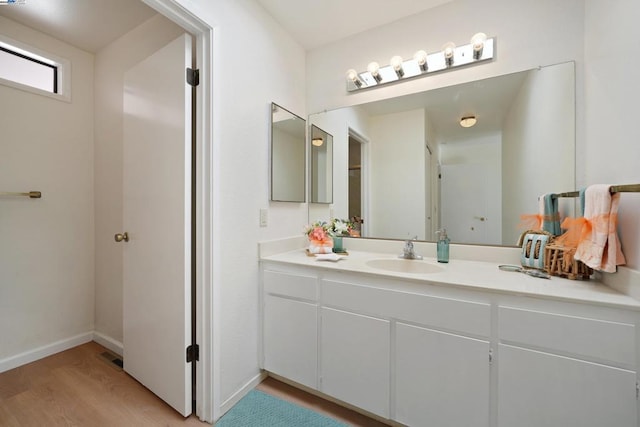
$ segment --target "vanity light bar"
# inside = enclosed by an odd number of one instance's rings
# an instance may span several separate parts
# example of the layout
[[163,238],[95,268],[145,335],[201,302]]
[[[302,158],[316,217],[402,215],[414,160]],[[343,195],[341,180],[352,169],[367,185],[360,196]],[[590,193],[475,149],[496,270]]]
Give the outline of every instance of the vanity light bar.
[[404,60],[397,56],[393,57],[390,65],[381,67],[375,62],[370,63],[367,70],[359,73],[352,69],[347,71],[346,77],[347,91],[352,92],[425,75],[481,62],[493,59],[496,43],[495,38],[484,39],[484,34],[478,33],[472,39],[471,43],[457,47],[452,43],[445,44],[442,50],[429,54],[423,51],[418,51],[412,59]]

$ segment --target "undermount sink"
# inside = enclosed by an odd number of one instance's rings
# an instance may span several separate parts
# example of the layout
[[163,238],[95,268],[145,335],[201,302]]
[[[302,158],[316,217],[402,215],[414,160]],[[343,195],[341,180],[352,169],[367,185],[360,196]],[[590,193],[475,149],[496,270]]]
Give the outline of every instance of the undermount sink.
[[374,259],[366,262],[366,265],[372,268],[394,272],[417,274],[424,274],[437,273],[443,271],[443,267],[419,260],[397,259]]

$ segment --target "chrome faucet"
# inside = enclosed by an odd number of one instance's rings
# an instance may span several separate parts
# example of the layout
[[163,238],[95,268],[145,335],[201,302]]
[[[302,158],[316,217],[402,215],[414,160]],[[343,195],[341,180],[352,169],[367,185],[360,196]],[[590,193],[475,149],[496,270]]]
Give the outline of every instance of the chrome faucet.
[[405,241],[404,247],[403,250],[403,254],[398,257],[400,258],[414,260],[420,260],[424,258],[420,255],[416,254],[414,249],[414,245],[413,241],[418,239],[416,235],[413,239],[409,239]]

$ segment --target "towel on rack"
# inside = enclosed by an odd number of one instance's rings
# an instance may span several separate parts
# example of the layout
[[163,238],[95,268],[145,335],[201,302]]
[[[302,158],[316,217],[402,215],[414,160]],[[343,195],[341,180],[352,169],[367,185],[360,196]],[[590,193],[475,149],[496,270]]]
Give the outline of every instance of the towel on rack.
[[610,185],[599,184],[588,187],[585,193],[583,237],[578,244],[574,257],[596,270],[612,273],[616,271],[616,265],[624,265],[626,261],[617,234],[617,216],[620,194],[616,193],[612,195],[610,191]]
[[542,229],[554,235],[561,235],[560,220],[560,216],[558,210],[558,202],[552,193],[543,194],[539,199],[539,207],[540,215],[542,215],[543,220],[542,225]]

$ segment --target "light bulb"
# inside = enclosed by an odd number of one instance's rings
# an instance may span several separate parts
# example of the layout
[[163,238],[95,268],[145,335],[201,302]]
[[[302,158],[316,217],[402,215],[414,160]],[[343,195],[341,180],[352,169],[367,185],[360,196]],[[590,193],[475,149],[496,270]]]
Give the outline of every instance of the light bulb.
[[427,55],[426,51],[422,50],[418,50],[420,51],[415,52],[413,58],[417,63],[419,66],[421,71],[427,71],[428,67],[427,66]]
[[379,83],[382,79],[380,75],[379,74],[379,65],[377,62],[373,61],[368,64],[367,69],[374,79]]
[[312,145],[319,147],[322,146],[324,141],[323,138],[313,138],[312,141]]
[[479,32],[472,36],[470,43],[472,44],[473,52],[474,59],[479,59],[482,53],[484,46],[484,44],[487,38],[486,34]]
[[362,86],[362,82],[359,78],[357,71],[354,69],[349,69],[346,73],[346,78],[351,81],[355,84],[358,89]]
[[447,66],[451,66],[453,62],[455,49],[456,47],[454,43],[452,42],[448,42],[442,46],[442,51],[444,55],[445,61]]
[[393,56],[390,60],[390,64],[396,73],[399,78],[402,78],[404,75],[403,64],[403,60],[401,56]]

